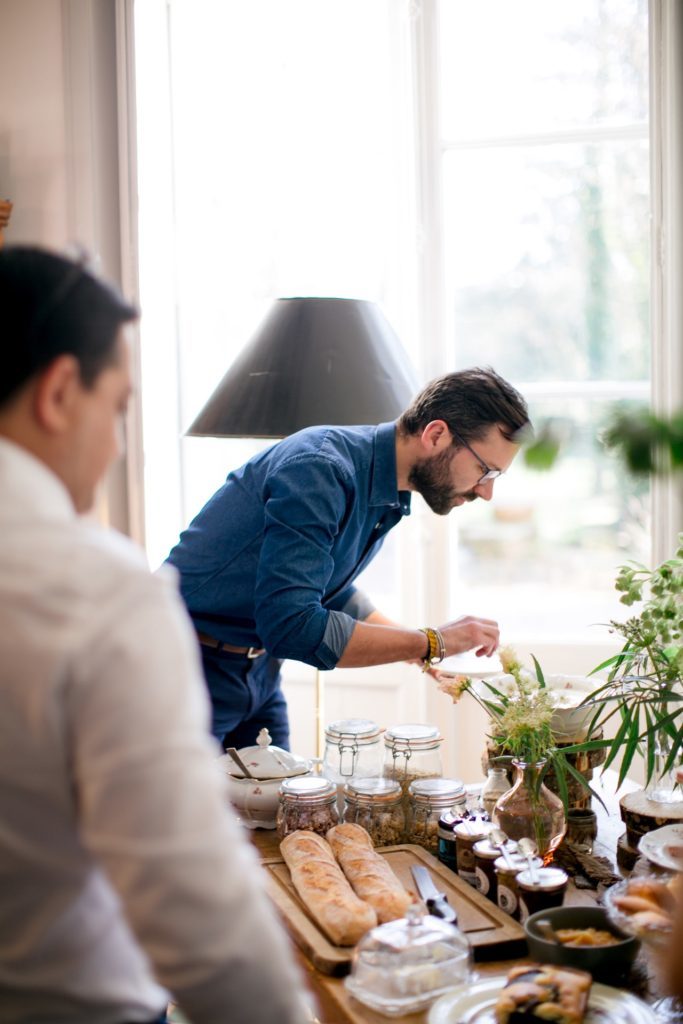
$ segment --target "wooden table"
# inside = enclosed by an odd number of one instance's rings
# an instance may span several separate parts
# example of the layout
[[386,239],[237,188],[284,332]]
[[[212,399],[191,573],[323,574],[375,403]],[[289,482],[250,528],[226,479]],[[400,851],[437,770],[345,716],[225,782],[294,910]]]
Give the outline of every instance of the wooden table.
[[[356,1001],[347,991],[341,978],[332,977],[319,972],[299,950],[295,947],[296,956],[307,984],[318,1004],[318,1017],[313,1019],[323,1024],[385,1024],[392,1019],[378,1013]],[[616,779],[615,772],[606,772],[602,784],[594,786],[601,794],[609,809],[608,815],[598,804],[598,837],[594,850],[596,854],[608,857],[614,864],[617,839],[623,831],[623,824],[619,817],[617,797],[614,792]],[[276,833],[271,830],[254,830],[249,836],[264,860],[279,856],[279,841]],[[565,902],[574,905],[595,905],[596,893],[591,890],[577,890],[570,881]],[[476,964],[476,970],[480,977],[504,973],[520,960],[516,959]],[[420,1013],[403,1016],[396,1019],[407,1024],[426,1024],[427,1010]]]

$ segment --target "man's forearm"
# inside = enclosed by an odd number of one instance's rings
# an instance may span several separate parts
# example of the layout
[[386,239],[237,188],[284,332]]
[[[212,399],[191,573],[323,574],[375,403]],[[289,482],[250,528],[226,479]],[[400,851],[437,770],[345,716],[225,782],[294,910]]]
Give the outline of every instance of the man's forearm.
[[378,613],[374,612],[365,622],[357,622],[350,639],[338,663],[341,668],[368,666],[404,661],[424,659],[428,649],[428,640],[424,633],[417,629],[410,629],[394,625],[382,625],[376,620],[383,617]]
[[[350,638],[336,666],[343,668],[369,666],[404,661],[422,660],[427,656],[428,648],[427,636],[419,629],[411,629],[394,624],[379,612],[373,611],[365,622],[356,622]],[[478,657],[492,655],[499,643],[499,631],[496,621],[470,616],[463,616],[439,627],[447,656],[474,649]]]

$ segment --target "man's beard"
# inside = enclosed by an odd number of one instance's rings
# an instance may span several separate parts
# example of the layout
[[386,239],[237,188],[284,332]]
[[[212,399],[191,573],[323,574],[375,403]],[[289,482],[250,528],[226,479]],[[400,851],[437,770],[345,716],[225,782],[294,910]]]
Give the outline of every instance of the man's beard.
[[432,511],[439,515],[447,515],[453,507],[455,499],[462,498],[471,502],[478,497],[474,491],[459,492],[452,486],[450,469],[452,460],[456,452],[451,449],[447,449],[431,459],[423,459],[416,462],[412,467],[409,473],[408,480],[413,487],[424,499]]

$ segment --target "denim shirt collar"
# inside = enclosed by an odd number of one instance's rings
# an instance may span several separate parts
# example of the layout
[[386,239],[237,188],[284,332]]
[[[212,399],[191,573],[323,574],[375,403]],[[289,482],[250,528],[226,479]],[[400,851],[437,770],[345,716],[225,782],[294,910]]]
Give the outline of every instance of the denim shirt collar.
[[411,495],[409,491],[399,491],[397,485],[396,454],[396,422],[378,424],[375,433],[375,455],[369,503],[371,507],[382,506],[388,506],[392,508],[400,508],[402,515],[409,515],[411,508]]

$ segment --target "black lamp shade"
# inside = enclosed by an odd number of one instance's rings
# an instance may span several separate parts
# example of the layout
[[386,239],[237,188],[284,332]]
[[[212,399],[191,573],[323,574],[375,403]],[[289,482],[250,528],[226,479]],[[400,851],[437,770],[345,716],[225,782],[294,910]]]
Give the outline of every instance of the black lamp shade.
[[363,300],[307,297],[278,299],[250,342],[235,360],[187,432],[191,436],[281,438],[307,426],[322,424],[341,425],[371,424],[393,420],[405,409],[416,387],[409,362],[393,329],[376,304]]

